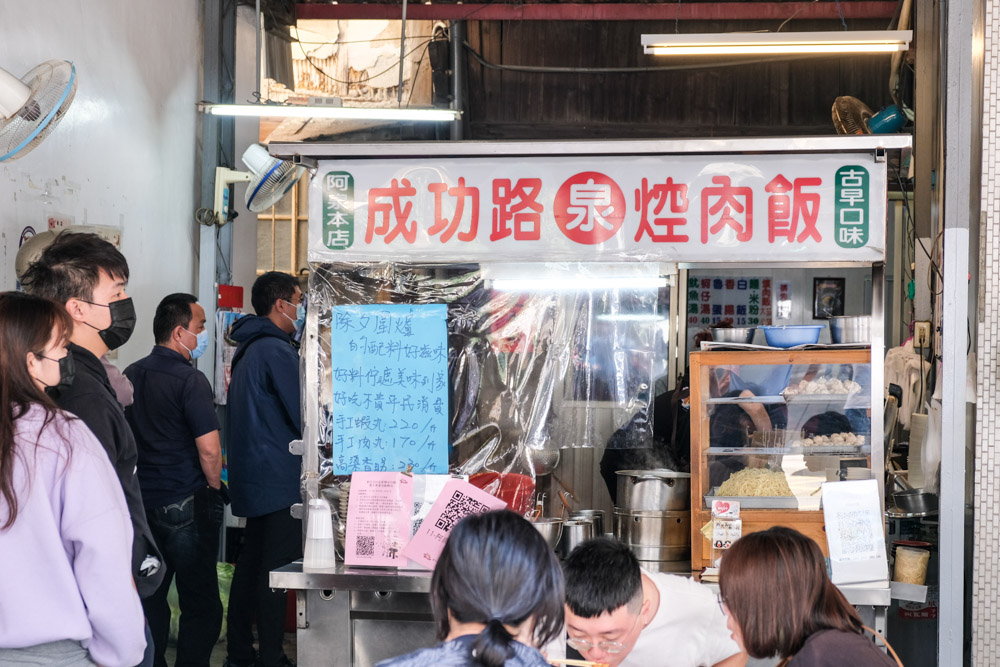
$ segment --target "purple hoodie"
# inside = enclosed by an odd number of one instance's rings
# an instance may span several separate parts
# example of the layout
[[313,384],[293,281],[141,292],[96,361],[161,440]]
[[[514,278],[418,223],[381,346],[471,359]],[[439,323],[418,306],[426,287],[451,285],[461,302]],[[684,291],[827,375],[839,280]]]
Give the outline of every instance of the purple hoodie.
[[[131,577],[132,528],[121,486],[104,450],[83,422],[61,411],[43,428],[44,410],[36,404],[15,423],[17,448],[13,468],[13,480],[19,508],[14,525],[0,532],[0,648],[23,648],[60,640],[79,640],[94,661],[105,667],[127,667],[141,663],[145,645],[143,611]],[[0,498],[0,525],[6,521],[8,514],[6,503]]]

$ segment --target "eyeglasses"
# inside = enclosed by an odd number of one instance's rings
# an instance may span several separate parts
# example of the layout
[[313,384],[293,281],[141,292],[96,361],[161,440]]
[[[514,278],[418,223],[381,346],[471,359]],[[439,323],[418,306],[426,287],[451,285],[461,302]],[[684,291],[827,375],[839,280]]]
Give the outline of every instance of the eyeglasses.
[[[602,641],[595,644],[588,640],[581,639],[567,638],[567,645],[579,652],[589,651],[596,647],[608,654],[619,654],[626,650],[626,645],[619,641]],[[642,614],[637,614],[635,620],[632,625],[624,634],[628,634],[634,629]]]
[[724,616],[728,615],[728,608],[724,599],[720,592],[717,596],[717,600],[721,611]]

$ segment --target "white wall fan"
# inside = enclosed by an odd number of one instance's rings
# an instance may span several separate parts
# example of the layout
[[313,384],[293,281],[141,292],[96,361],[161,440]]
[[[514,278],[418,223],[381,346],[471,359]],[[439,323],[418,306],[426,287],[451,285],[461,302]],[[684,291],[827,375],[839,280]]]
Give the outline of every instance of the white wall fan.
[[214,203],[213,212],[202,208],[196,213],[196,218],[200,224],[222,226],[229,222],[229,185],[242,182],[247,182],[245,198],[246,206],[251,212],[259,213],[275,205],[292,187],[306,171],[304,167],[270,156],[265,148],[258,144],[251,144],[243,154],[242,160],[249,170],[245,172],[232,170],[224,167],[217,167],[216,174]]
[[60,60],[49,60],[37,66],[20,79],[0,68],[0,162],[18,159],[31,151],[52,131],[65,115],[74,98],[77,84],[76,70],[71,62]]

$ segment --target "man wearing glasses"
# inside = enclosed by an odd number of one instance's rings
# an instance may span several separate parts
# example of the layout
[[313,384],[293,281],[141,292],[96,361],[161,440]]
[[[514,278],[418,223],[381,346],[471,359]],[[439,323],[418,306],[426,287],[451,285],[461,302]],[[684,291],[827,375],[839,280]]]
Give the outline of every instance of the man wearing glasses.
[[597,538],[580,544],[565,560],[567,645],[576,650],[588,661],[607,663],[612,667],[742,667],[748,659],[732,638],[716,596],[711,590],[685,577],[641,570],[638,561],[626,545],[609,538]]

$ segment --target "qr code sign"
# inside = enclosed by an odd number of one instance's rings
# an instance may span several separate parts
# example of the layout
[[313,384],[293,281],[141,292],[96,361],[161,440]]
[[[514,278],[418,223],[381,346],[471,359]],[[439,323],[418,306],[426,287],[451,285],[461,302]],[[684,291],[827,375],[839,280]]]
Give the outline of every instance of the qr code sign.
[[861,510],[839,513],[838,518],[838,532],[843,551],[843,556],[848,559],[854,556],[866,555],[873,550],[874,546],[870,515],[867,511]]
[[356,551],[358,556],[373,557],[375,550],[375,536],[371,535],[362,535],[357,537],[356,544]]
[[450,532],[459,521],[466,516],[472,514],[479,514],[489,511],[488,507],[482,503],[459,491],[455,491],[451,498],[448,501],[442,513],[435,523],[435,527],[446,532]]

